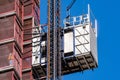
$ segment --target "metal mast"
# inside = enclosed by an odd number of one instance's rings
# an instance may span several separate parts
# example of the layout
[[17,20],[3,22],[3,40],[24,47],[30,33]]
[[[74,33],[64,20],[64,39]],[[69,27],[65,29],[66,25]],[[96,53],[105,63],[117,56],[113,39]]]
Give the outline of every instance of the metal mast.
[[48,27],[47,42],[48,42],[47,45],[47,80],[52,80],[50,79],[55,80],[60,80],[61,78],[61,59],[60,44],[61,44],[60,41],[61,43],[60,38],[60,0],[48,0]]

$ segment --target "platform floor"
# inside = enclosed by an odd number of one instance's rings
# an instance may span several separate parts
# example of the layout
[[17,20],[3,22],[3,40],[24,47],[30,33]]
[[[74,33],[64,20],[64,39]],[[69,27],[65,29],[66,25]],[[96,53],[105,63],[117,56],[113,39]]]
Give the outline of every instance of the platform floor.
[[[92,69],[97,68],[98,65],[97,64],[91,53],[87,54],[79,55],[67,58],[65,58],[63,59],[62,57],[62,75],[68,74],[76,72],[83,72],[85,70],[91,70],[89,69],[94,70]],[[39,78],[41,80],[46,80],[46,65],[44,64],[45,65],[40,64],[31,65],[34,67],[32,67],[33,73],[35,75],[32,75],[36,78]]]

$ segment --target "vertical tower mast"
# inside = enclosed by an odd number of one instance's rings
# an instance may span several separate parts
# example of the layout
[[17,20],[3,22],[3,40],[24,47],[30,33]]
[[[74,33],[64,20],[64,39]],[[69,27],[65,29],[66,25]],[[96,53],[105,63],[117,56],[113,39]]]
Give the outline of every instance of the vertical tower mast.
[[54,80],[60,80],[61,70],[61,57],[60,53],[61,55],[60,50],[60,0],[48,0],[48,29],[47,42],[48,40],[47,47],[47,80],[53,79]]

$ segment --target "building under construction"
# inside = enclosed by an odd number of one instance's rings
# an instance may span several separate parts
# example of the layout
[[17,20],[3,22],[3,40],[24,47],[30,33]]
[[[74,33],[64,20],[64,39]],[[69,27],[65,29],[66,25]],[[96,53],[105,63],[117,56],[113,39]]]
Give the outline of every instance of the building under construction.
[[[45,25],[40,24],[40,1],[38,0],[0,0],[0,80],[62,80],[61,76],[65,74],[69,74],[74,72],[88,70],[96,68],[98,66],[97,51],[97,21],[94,17],[93,19],[91,12],[89,4],[88,7],[88,12],[85,14],[78,16],[74,16],[72,17],[68,14],[66,18],[63,20],[61,20],[60,15],[60,5],[61,0],[48,0],[48,1],[47,5],[48,9],[47,13],[48,23],[44,24]],[[67,12],[70,9],[76,0],[72,0],[74,1],[67,7]],[[61,27],[60,21],[64,21],[64,27]]]

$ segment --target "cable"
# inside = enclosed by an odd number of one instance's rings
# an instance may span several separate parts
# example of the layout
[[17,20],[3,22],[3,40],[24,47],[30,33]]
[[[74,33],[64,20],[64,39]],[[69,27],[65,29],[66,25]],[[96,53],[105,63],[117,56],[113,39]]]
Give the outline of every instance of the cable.
[[85,0],[83,0],[82,6],[83,4],[82,9],[82,14],[84,14],[85,10],[84,11],[85,6],[84,8],[85,4]]

